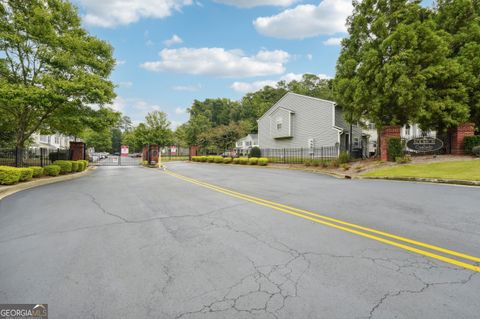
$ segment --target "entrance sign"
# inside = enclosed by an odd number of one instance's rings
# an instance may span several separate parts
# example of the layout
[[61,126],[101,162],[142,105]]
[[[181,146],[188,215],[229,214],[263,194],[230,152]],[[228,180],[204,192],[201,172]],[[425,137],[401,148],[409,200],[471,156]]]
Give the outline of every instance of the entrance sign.
[[408,141],[407,142],[407,147],[412,150],[419,152],[430,152],[437,151],[443,148],[443,141],[437,138],[429,137],[425,136],[425,137],[414,138]]
[[170,153],[172,154],[176,154],[177,152],[177,147],[175,146],[171,146],[170,149]]
[[129,147],[124,145],[122,145],[121,148],[121,156],[128,156],[129,154]]

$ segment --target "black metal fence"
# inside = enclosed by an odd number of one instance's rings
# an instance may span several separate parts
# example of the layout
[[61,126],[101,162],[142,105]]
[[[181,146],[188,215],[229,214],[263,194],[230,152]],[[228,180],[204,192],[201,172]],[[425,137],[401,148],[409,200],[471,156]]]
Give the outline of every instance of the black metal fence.
[[[260,149],[261,153],[261,157],[265,157],[268,158],[270,163],[295,164],[302,164],[309,160],[326,160],[324,161],[334,160],[338,158],[340,151],[338,146],[326,146],[328,147],[308,148],[294,148],[272,149]],[[247,151],[244,152],[236,150],[231,151],[227,150],[200,149],[198,155],[204,156],[207,155],[220,155],[226,157],[245,157],[249,156]]]
[[44,166],[52,164],[56,160],[71,160],[71,150],[59,149],[35,148],[15,148],[13,149],[0,149],[0,165],[7,166],[23,167],[34,166]]
[[189,148],[177,147],[173,147],[169,146],[171,147],[162,147],[160,148],[161,158],[162,161],[180,161],[189,160]]

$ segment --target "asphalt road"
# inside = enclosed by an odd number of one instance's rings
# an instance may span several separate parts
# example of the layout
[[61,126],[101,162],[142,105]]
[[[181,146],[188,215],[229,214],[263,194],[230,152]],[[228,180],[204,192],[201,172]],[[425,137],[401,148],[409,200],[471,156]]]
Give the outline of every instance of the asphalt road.
[[[100,167],[91,176],[23,191],[0,201],[0,303],[49,303],[50,318],[478,318],[480,311],[480,273],[343,230],[264,206],[216,188],[209,188],[195,181],[206,182],[249,195],[313,212],[474,256],[480,256],[480,188],[384,181],[342,180],[306,172],[194,163],[168,163],[168,172],[137,167]],[[172,175],[169,171],[196,179],[188,181]],[[478,263],[455,257],[474,266]]]

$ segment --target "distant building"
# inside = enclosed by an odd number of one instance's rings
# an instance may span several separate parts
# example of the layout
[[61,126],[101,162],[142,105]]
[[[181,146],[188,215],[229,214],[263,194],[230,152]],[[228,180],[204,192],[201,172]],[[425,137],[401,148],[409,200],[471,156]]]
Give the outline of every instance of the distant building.
[[31,147],[36,148],[45,148],[53,150],[56,149],[69,149],[71,141],[76,141],[73,137],[66,136],[62,134],[57,133],[52,135],[43,135],[36,133],[32,135],[33,142]]
[[258,134],[248,134],[248,135],[236,141],[236,149],[241,155],[248,153],[248,152],[251,148],[256,146],[257,147],[259,146],[258,141]]
[[[339,151],[345,150],[349,150],[350,136],[350,125],[344,120],[343,111],[335,102],[297,94],[293,93],[287,93],[258,120],[258,141],[260,148],[265,149],[298,148],[316,148],[332,146],[337,146]],[[352,127],[352,149],[362,149],[362,129],[354,124]]]

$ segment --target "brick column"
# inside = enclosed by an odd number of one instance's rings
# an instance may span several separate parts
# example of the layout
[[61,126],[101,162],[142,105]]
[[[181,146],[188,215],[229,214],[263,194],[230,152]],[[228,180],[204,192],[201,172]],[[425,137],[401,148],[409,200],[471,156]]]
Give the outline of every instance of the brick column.
[[[397,125],[393,125],[391,126],[384,126],[381,132],[380,137],[380,148],[381,160],[383,161],[387,161],[388,159],[388,141],[392,138],[400,138],[401,136],[401,126]],[[378,143],[377,146],[378,148]]]
[[197,156],[198,154],[198,146],[194,145],[196,146],[190,146],[189,153],[189,160],[191,161],[193,156]]
[[72,160],[76,161],[77,160],[85,160],[84,154],[85,156],[85,143],[81,142],[70,142],[71,161]]
[[153,163],[151,162],[159,163],[159,148],[158,144],[150,144],[149,147],[149,164]]
[[458,127],[450,129],[451,143],[451,155],[465,155],[464,138],[468,136],[473,136],[475,133],[475,123],[465,123],[457,126]]
[[144,145],[143,147],[142,154],[142,161],[148,161],[148,151],[149,147],[148,145]]

